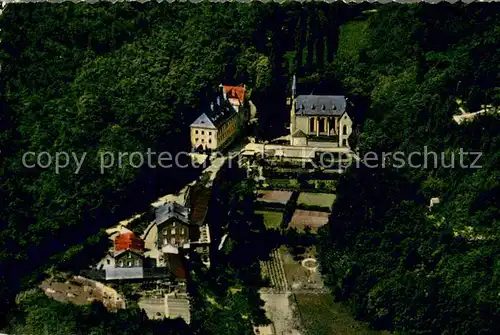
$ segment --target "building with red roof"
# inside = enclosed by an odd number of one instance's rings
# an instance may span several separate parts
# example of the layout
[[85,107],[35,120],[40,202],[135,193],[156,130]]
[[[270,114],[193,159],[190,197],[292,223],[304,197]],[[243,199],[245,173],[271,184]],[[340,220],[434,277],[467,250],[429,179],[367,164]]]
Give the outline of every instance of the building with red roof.
[[144,242],[141,238],[137,236],[132,232],[125,232],[115,237],[114,248],[116,253],[127,250],[133,250],[139,252],[144,252]]
[[246,89],[244,85],[234,86],[226,85],[222,85],[223,89],[224,97],[227,99],[231,101],[231,99],[236,99],[241,105],[245,102],[245,97]]

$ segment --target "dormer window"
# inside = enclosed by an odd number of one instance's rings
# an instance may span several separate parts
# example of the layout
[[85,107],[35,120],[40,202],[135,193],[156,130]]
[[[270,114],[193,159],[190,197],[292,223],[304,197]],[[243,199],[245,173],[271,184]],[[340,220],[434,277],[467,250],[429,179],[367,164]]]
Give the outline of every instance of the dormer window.
[[332,109],[335,110],[337,109],[336,105],[334,104],[333,103]]
[[321,108],[323,110],[325,110],[326,106],[325,108],[325,105],[322,105]]
[[302,104],[300,107],[300,109],[304,109],[306,107]]
[[312,105],[311,108],[313,111],[315,109],[315,105]]

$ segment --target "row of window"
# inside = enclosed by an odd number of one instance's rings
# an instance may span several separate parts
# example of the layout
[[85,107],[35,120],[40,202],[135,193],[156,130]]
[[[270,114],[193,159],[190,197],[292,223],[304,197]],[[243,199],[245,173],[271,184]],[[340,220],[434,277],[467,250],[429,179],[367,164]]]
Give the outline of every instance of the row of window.
[[[174,235],[176,234],[176,228],[171,228],[171,234]],[[179,228],[179,232],[180,234],[184,234],[185,230],[184,232],[184,228],[180,227],[182,228]]]
[[[168,244],[168,243],[172,245],[176,245],[178,243],[176,243],[177,241],[175,237],[171,237],[170,239],[170,243],[169,243],[167,238],[164,238],[164,244]],[[179,239],[178,242],[179,245],[183,245],[185,243],[185,239]]]
[[[319,128],[319,132],[326,132],[325,128],[326,125],[324,119],[320,119],[318,123]],[[314,132],[316,128],[315,123],[316,123],[314,119],[310,119],[310,132]],[[343,135],[347,135],[347,132],[348,130],[346,125],[344,125],[342,131],[343,129]]]
[[[203,144],[205,141],[205,139],[202,138],[201,141]],[[210,139],[209,138],[208,143],[212,143],[212,140]],[[195,141],[198,142],[199,140],[199,138],[195,138]]]
[[[208,135],[211,136],[212,134],[212,132],[210,131],[208,131]],[[195,130],[195,134],[198,134],[200,132],[197,130]],[[201,135],[204,135],[206,133],[203,131],[201,131]]]
[[136,259],[135,262],[131,261],[127,261],[126,264],[122,259],[120,262],[119,260],[118,267],[124,267],[126,265],[126,267],[132,267],[135,263],[135,266],[140,266],[141,264],[139,259]]

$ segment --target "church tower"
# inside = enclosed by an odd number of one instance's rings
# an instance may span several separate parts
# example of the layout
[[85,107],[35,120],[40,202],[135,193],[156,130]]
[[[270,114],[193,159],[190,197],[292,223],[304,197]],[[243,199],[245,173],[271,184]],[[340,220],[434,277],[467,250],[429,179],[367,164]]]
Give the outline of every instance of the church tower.
[[296,88],[296,77],[294,74],[293,77],[291,89],[291,95],[289,99],[288,97],[290,109],[290,141],[292,141],[292,138],[291,138],[295,131],[295,108]]

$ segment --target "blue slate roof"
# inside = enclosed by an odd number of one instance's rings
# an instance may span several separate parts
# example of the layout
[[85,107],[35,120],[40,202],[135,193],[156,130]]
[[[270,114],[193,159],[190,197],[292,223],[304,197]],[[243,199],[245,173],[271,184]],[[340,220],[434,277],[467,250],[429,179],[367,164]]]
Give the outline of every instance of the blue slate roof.
[[203,113],[190,125],[193,126],[203,128],[205,128],[216,129],[215,125],[205,113]]
[[323,95],[299,95],[295,100],[295,114],[299,116],[340,116],[346,111],[346,107],[347,103],[345,96]]
[[215,129],[217,128],[232,116],[236,114],[236,111],[230,103],[229,101],[218,95],[216,101],[211,103],[205,108],[203,113],[191,124],[191,127],[197,127],[211,129]]

